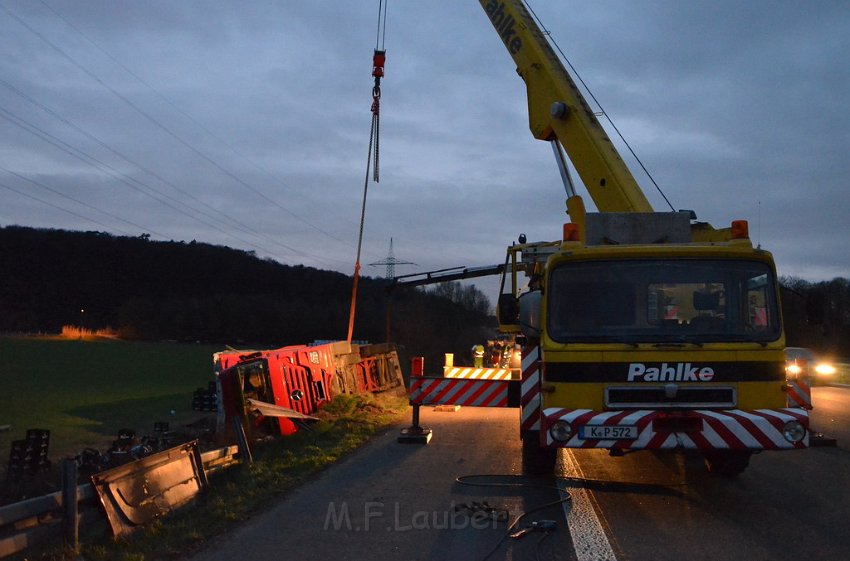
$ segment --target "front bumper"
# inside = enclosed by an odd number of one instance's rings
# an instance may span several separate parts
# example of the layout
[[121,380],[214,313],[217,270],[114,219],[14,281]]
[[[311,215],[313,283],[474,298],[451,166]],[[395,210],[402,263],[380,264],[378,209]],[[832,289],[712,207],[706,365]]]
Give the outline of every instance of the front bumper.
[[[541,444],[547,447],[594,448],[633,450],[687,449],[702,450],[786,450],[807,448],[809,444],[809,416],[807,410],[796,408],[745,410],[708,410],[666,411],[650,410],[599,411],[579,409],[548,408],[543,411],[541,431]],[[587,427],[596,426],[634,427],[635,438],[604,440],[590,437],[582,438],[582,432],[590,433]],[[550,430],[555,423],[567,422],[572,430],[568,441],[559,441],[553,438]],[[785,438],[786,424],[795,421],[804,429],[804,437],[796,443]]]

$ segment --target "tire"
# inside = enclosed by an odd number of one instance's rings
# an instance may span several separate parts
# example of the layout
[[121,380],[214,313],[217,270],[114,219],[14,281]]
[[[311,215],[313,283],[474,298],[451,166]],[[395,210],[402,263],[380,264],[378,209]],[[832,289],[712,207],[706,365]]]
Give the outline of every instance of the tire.
[[752,451],[713,451],[704,453],[705,463],[707,468],[710,473],[727,477],[735,477],[739,475],[748,467]]
[[539,443],[539,431],[527,431],[522,434],[522,469],[524,475],[550,475],[554,473],[557,455],[557,449],[541,447]]

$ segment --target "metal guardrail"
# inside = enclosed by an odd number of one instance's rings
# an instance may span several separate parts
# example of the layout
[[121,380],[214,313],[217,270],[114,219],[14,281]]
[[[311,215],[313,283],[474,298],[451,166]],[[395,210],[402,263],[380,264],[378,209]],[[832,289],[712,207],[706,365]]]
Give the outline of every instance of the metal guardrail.
[[[42,545],[52,541],[59,543],[64,535],[66,543],[75,540],[77,527],[84,526],[87,530],[102,526],[105,531],[108,527],[106,515],[98,499],[98,495],[90,482],[72,488],[33,498],[0,507],[0,558],[18,553],[36,545]],[[223,469],[239,461],[239,448],[236,444],[201,453],[201,460],[205,473],[212,473]],[[67,494],[78,498],[75,505],[66,505],[62,497]],[[78,544],[69,544],[75,550]]]

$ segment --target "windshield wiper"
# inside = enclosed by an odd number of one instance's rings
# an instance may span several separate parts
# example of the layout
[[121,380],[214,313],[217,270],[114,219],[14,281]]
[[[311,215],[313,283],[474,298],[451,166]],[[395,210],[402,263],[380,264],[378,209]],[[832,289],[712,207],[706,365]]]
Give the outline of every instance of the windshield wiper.
[[685,336],[671,339],[661,342],[657,342],[652,345],[657,348],[666,347],[683,347],[691,345],[699,347],[703,346],[703,342],[698,341],[691,337],[683,337]]
[[748,334],[733,333],[724,335],[724,341],[733,342],[745,342],[758,344],[763,347],[767,346],[767,341],[763,339],[755,339],[752,335]]

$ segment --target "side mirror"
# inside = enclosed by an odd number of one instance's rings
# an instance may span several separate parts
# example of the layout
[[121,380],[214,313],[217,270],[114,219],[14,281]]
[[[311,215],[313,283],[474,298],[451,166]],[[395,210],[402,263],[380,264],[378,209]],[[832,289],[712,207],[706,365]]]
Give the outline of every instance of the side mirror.
[[540,337],[541,331],[541,308],[542,296],[541,291],[537,290],[522,294],[519,299],[519,320],[522,333],[527,337],[536,339]]

